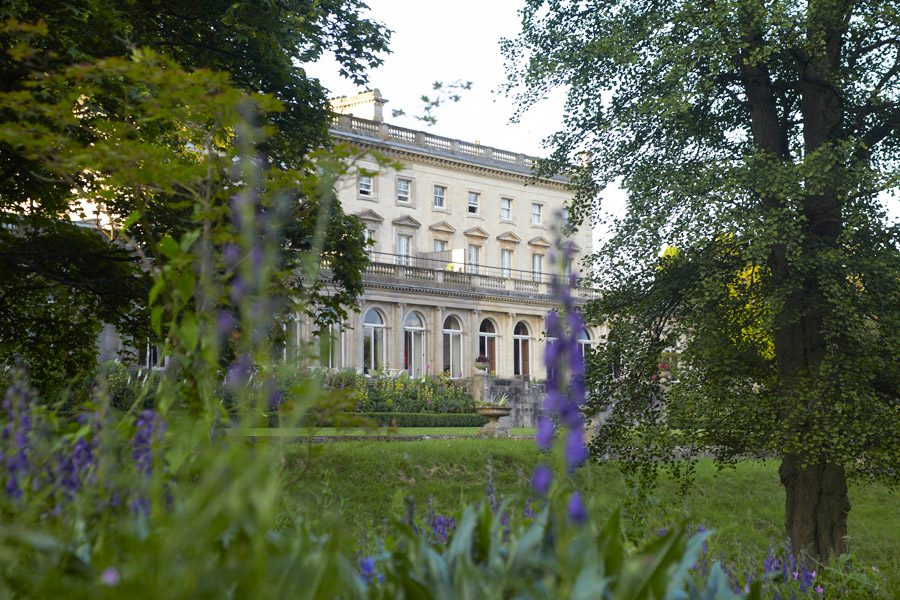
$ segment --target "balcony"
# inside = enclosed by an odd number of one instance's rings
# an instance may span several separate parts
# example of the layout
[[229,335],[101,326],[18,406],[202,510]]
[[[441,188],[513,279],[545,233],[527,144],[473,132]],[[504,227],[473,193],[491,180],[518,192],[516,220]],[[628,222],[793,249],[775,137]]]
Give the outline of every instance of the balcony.
[[[552,283],[555,275],[494,266],[466,264],[452,259],[453,251],[439,253],[423,254],[412,256],[374,252],[370,252],[370,262],[364,275],[366,284],[389,283],[403,283],[412,287],[472,292],[487,296],[502,296],[526,298],[538,297],[545,302],[553,296]],[[573,295],[578,302],[599,298],[599,290],[581,286],[580,281],[573,291]]]

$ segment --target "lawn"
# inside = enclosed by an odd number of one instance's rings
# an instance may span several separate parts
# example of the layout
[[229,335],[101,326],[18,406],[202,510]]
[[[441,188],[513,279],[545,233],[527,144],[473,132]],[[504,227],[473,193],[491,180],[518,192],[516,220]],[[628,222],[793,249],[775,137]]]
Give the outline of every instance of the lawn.
[[[413,427],[391,428],[331,428],[321,427],[319,428],[247,428],[231,430],[232,434],[259,437],[286,437],[291,438],[348,436],[353,437],[411,437],[474,437],[479,435],[481,427]],[[516,436],[533,436],[534,428],[510,428],[510,434]]]
[[[423,515],[430,496],[439,512],[450,513],[463,503],[484,499],[488,460],[493,462],[495,485],[499,495],[518,499],[518,507],[528,495],[531,471],[541,458],[533,442],[516,440],[436,439],[417,442],[394,442],[362,441],[287,446],[284,500],[286,510],[295,511],[363,543],[374,534],[385,534],[388,521],[402,514],[404,496],[413,496],[419,516]],[[733,469],[718,472],[710,460],[698,463],[696,485],[684,496],[672,480],[664,477],[650,499],[651,506],[643,526],[631,523],[649,536],[681,519],[716,530],[709,548],[713,556],[763,558],[770,547],[780,545],[784,515],[784,493],[778,479],[776,461],[744,463]],[[900,555],[897,548],[900,537],[900,512],[894,495],[881,485],[851,486],[849,526],[851,550],[856,559],[869,570],[873,565],[888,577],[888,589],[900,589]],[[622,504],[628,493],[623,477],[612,462],[585,467],[576,474],[576,480],[600,518]]]

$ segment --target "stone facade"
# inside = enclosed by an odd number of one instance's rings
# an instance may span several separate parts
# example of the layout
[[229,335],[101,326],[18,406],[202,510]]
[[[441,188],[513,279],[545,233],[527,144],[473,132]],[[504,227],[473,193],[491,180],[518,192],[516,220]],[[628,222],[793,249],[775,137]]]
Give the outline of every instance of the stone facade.
[[[537,179],[532,176],[533,157],[387,124],[380,119],[384,102],[377,90],[357,97],[338,99],[335,111],[342,112],[331,130],[334,139],[359,147],[362,156],[336,188],[345,213],[359,215],[374,243],[359,310],[324,343],[324,366],[371,371],[408,372],[413,376],[449,372],[454,379],[476,376],[475,358],[481,353],[488,357],[487,371],[499,378],[545,379],[543,320],[554,305],[549,278],[557,268],[550,262],[555,227],[570,196],[564,177]],[[566,236],[576,258],[568,268],[578,272],[580,259],[591,252],[591,232],[585,229]],[[397,170],[380,167],[373,153],[398,161],[403,166]],[[313,338],[311,323],[299,323],[296,336],[307,341]],[[596,343],[604,332],[595,327],[583,333],[585,344]],[[594,291],[582,288],[575,292],[580,301],[592,298]]]

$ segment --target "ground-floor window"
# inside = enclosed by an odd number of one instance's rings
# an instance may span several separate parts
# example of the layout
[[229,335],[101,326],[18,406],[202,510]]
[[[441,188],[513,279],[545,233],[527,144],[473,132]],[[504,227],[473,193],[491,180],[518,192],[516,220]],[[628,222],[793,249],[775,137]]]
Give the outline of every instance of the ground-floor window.
[[363,325],[363,372],[367,374],[383,369],[385,365],[385,322],[383,317],[379,311],[373,308],[368,310],[365,314]]
[[583,358],[587,358],[586,357],[590,350],[592,341],[589,333],[586,329],[582,329],[578,336],[577,341],[579,349]]
[[513,343],[514,341],[514,375],[525,377],[529,376],[530,372],[530,354],[529,350],[530,334],[527,326],[524,321],[519,321],[514,328]]
[[425,332],[424,321],[420,314],[412,311],[406,318],[404,322],[404,354],[403,359],[404,369],[408,372],[411,377],[422,377],[425,373],[425,345],[424,340]]
[[450,378],[462,378],[462,368],[461,337],[462,329],[458,318],[450,314],[444,321],[442,334],[443,342],[443,371],[449,374]]
[[496,340],[497,334],[495,324],[489,319],[484,319],[481,324],[479,330],[479,341],[478,354],[486,357],[488,364],[487,368],[488,372],[496,372],[497,368],[496,363]]
[[328,326],[319,336],[320,360],[320,365],[333,369],[338,369],[343,367],[343,329],[341,325],[333,323]]

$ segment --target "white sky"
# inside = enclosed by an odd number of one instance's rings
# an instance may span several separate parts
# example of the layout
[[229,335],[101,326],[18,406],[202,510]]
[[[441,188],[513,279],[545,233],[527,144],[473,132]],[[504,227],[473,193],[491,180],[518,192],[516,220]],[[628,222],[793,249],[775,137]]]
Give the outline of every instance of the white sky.
[[[515,110],[514,102],[498,91],[505,78],[505,68],[499,45],[501,38],[515,36],[521,27],[517,11],[523,3],[519,0],[367,0],[371,10],[366,14],[393,29],[390,45],[392,53],[384,57],[384,65],[370,72],[368,88],[378,88],[387,102],[384,112],[385,120],[397,125],[421,130],[426,129],[435,134],[541,157],[550,154],[542,145],[542,141],[562,126],[564,95],[560,92],[534,106],[516,123],[510,122]],[[442,104],[434,113],[438,122],[431,126],[410,116],[422,113],[421,95],[434,96],[432,85],[436,80],[447,84],[459,80],[473,82],[470,90],[460,92],[460,102]],[[337,64],[331,58],[304,66],[309,74],[318,78],[333,96],[352,95],[364,90],[339,76]],[[624,196],[621,191],[610,189],[603,194],[618,213],[624,209]],[[395,109],[403,109],[408,116],[393,118],[390,112]],[[595,248],[601,232],[594,231]]]
[[[393,52],[385,57],[385,64],[370,72],[370,87],[378,88],[388,103],[385,108],[385,120],[401,126],[432,131],[436,134],[538,156],[548,154],[541,147],[540,141],[561,125],[562,95],[537,107],[519,124],[508,123],[514,112],[513,102],[495,91],[505,79],[504,65],[499,46],[500,37],[513,37],[519,30],[518,11],[520,0],[418,0],[369,0],[370,16],[384,23],[394,31],[390,45]],[[445,104],[436,110],[437,124],[431,127],[410,117],[391,118],[391,109],[402,109],[409,114],[421,114],[421,95],[433,96],[431,86],[434,81],[449,83],[457,80],[472,81],[472,90],[461,92],[462,98],[457,104]],[[334,96],[350,95],[363,90],[338,76],[335,61],[327,60],[306,66],[308,73],[319,78]]]

